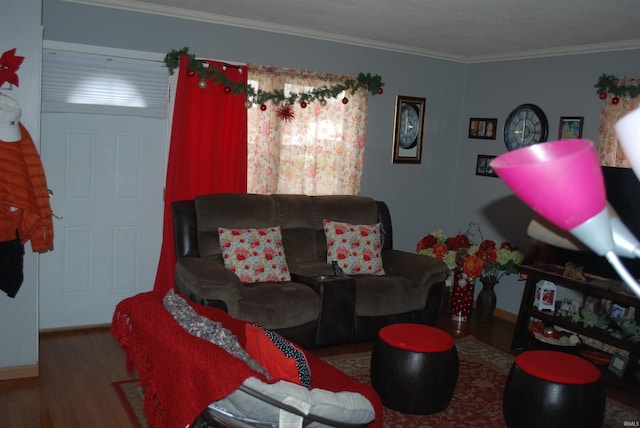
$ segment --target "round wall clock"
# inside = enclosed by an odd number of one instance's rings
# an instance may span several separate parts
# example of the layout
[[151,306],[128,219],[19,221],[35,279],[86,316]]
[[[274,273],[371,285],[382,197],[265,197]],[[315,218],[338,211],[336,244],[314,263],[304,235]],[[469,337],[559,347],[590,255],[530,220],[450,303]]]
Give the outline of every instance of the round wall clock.
[[505,144],[508,150],[513,150],[542,142],[546,141],[548,134],[548,122],[545,114],[539,107],[533,104],[522,104],[517,107],[510,113],[505,122],[503,134]]
[[399,130],[399,144],[402,149],[411,149],[417,145],[420,128],[420,120],[417,106],[411,103],[404,103],[401,110]]

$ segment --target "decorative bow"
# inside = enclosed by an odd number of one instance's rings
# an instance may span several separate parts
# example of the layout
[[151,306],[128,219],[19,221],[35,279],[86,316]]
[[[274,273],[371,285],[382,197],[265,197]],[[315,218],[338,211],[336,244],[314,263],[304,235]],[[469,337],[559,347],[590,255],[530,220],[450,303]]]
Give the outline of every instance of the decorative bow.
[[21,56],[15,56],[16,48],[10,50],[3,53],[0,57],[0,86],[4,85],[7,82],[18,87],[19,85],[19,79],[17,73],[16,73],[23,61],[25,57]]

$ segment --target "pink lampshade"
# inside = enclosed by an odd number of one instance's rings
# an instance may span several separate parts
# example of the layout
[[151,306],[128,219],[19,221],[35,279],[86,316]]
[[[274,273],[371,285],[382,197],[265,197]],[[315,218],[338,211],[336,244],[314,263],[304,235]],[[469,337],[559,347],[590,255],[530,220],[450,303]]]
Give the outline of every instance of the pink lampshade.
[[520,198],[536,212],[563,230],[570,230],[582,224],[604,210],[606,205],[606,197],[603,177],[595,149],[590,140],[561,140],[534,145],[504,154],[493,159],[491,166],[494,170],[514,192]]

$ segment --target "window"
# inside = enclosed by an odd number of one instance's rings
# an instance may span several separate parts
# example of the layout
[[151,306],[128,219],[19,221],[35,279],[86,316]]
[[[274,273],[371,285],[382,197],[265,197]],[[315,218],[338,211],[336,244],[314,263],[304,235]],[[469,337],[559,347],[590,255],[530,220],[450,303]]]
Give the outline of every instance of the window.
[[166,118],[168,101],[167,95],[169,78],[166,67],[160,62],[100,55],[50,50],[45,50],[43,58],[42,99],[44,112],[62,112],[134,115],[147,117]]
[[[265,194],[284,193],[318,195],[323,194],[359,194],[363,166],[368,96],[365,90],[352,94],[342,94],[335,98],[326,99],[326,103],[314,102],[303,108],[299,105],[290,106],[294,115],[293,120],[284,120],[277,115],[280,107],[268,102],[266,112],[255,106],[248,110],[248,192]],[[267,91],[282,89],[287,97],[292,92],[303,93],[319,87],[336,85],[350,77],[314,72],[249,65],[248,80],[255,88]],[[341,103],[345,95],[349,100],[347,104]]]

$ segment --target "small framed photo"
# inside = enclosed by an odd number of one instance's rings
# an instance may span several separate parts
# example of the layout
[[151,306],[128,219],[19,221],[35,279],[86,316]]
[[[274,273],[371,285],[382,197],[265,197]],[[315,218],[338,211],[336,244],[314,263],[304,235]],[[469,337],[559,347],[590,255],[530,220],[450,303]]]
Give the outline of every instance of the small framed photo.
[[476,175],[484,176],[497,177],[497,175],[493,169],[490,165],[491,160],[497,156],[483,155],[477,155],[476,171]]
[[561,117],[559,125],[558,138],[559,140],[578,139],[582,137],[583,123],[584,117]]
[[628,362],[628,358],[624,356],[617,352],[615,352],[612,357],[610,363],[608,367],[609,371],[622,378],[624,376]]
[[468,138],[479,139],[491,139],[495,141],[496,137],[497,119],[481,118],[470,118],[468,134]]

